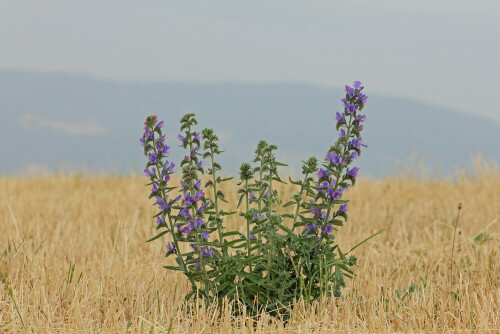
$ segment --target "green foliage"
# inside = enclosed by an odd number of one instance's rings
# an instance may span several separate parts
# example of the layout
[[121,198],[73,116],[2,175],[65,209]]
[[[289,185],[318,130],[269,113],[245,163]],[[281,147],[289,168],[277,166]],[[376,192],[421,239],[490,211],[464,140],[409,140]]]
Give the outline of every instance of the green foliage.
[[[147,117],[143,139],[145,154],[150,156],[147,168],[154,167],[153,172],[146,170],[154,189],[149,198],[155,197],[161,210],[155,216],[162,231],[147,241],[153,241],[166,235],[172,239],[165,256],[175,256],[176,265],[164,268],[183,272],[189,280],[192,288],[185,300],[202,297],[206,303],[221,302],[225,298],[235,300],[256,315],[267,312],[272,314],[300,299],[310,302],[329,296],[340,297],[347,278],[353,278],[357,258],[350,252],[382,231],[375,233],[344,254],[335,242],[335,233],[347,220],[347,200],[342,200],[342,193],[356,183],[357,167],[349,171],[348,165],[360,154],[360,119],[345,107],[343,119],[336,124],[344,133],[329,150],[320,170],[315,156],[303,162],[301,180],[288,180],[299,188],[293,198],[283,204],[275,183],[286,183],[279,175],[278,168],[287,165],[276,160],[277,146],[262,140],[258,143],[252,165],[248,163],[241,164],[237,209],[242,220],[246,225],[246,232],[228,231],[224,225],[224,218],[236,212],[224,212],[219,205],[220,201],[227,202],[225,194],[220,190],[220,184],[233,178],[222,179],[217,173],[222,169],[215,157],[223,152],[219,149],[218,138],[213,129],[206,128],[200,133],[192,129],[197,123],[194,114],[187,114],[181,120],[181,147],[189,151],[180,164],[182,170],[181,195],[172,201],[167,194],[177,188],[167,185],[172,169],[161,163],[166,151],[163,142],[153,135],[163,136],[155,115]],[[363,106],[359,88],[352,97],[347,93],[344,105],[355,104],[361,110]],[[213,194],[211,199],[201,188],[198,174],[205,174],[211,178],[204,185]],[[401,300],[414,291],[414,285],[407,290],[395,292]],[[191,250],[181,254],[179,246],[188,242]],[[208,168],[203,168],[204,158],[210,162]],[[281,208],[289,208],[291,213],[283,214]],[[197,152],[203,147],[204,153]]]

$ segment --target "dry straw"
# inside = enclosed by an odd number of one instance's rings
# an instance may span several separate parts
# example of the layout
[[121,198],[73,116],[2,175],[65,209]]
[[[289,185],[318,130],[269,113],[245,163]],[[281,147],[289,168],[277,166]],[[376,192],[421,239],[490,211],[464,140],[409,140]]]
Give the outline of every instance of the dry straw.
[[[362,180],[351,192],[350,220],[337,236],[340,246],[350,249],[371,233],[383,229],[387,231],[355,250],[360,259],[354,280],[350,279],[341,299],[326,299],[312,305],[299,302],[293,307],[289,322],[264,315],[259,318],[247,316],[234,317],[229,311],[229,301],[221,308],[204,308],[202,302],[189,313],[181,302],[189,286],[182,274],[165,271],[164,244],[143,242],[154,235],[153,207],[146,198],[143,177],[95,177],[78,175],[17,178],[0,178],[0,333],[16,333],[26,330],[39,333],[70,332],[103,332],[110,333],[143,332],[163,333],[302,332],[306,333],[339,331],[358,332],[439,332],[457,330],[500,332],[499,220],[500,214],[500,175],[497,170],[481,169],[470,176],[460,175],[457,181],[404,177],[381,180]],[[456,206],[459,200],[464,200],[460,224],[462,231],[453,247],[452,236],[456,222]],[[235,184],[227,184],[223,190],[233,203],[237,199]],[[282,184],[280,191],[291,194],[296,188]],[[234,226],[236,219],[228,223],[244,232],[245,226]],[[452,262],[454,266],[453,281],[450,275]]]

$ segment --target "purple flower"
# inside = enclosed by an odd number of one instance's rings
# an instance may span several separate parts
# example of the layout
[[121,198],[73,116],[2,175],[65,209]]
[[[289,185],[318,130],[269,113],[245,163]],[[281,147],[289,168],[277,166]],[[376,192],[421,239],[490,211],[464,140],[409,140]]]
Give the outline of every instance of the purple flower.
[[320,168],[317,174],[318,179],[328,178],[329,177],[329,173],[328,171],[321,168]]
[[345,86],[345,90],[347,94],[350,98],[353,98],[355,94],[355,88],[351,87],[347,85]]
[[330,198],[334,200],[338,200],[339,199],[341,195],[341,191],[337,190],[334,191],[332,188],[328,188],[327,193]]
[[193,159],[195,157],[196,151],[195,149],[191,151],[190,154],[190,158]]
[[202,218],[198,217],[197,217],[195,221],[196,221],[196,227],[199,228],[204,224],[204,222]]
[[341,205],[339,209],[340,212],[345,213],[348,211],[348,203],[345,203]]
[[195,135],[194,140],[196,141],[200,141],[200,133],[199,132],[195,132]]
[[196,268],[200,268],[200,264],[198,260],[196,260],[195,265]]
[[200,160],[197,164],[197,168],[202,168],[202,161]]
[[149,139],[153,139],[154,137],[154,133],[152,132],[148,129],[146,129],[144,134],[145,138]]
[[344,137],[346,136],[346,132],[345,129],[342,128],[341,130],[340,128],[339,137]]
[[189,218],[190,216],[189,209],[187,208],[183,208],[185,209],[181,209],[179,213],[179,215],[185,217],[185,218]]
[[322,215],[322,211],[321,210],[314,207],[311,207],[311,212],[312,212],[314,216],[320,216]]
[[201,186],[201,181],[202,180],[198,179],[194,186],[199,190],[200,190]]
[[254,199],[252,200],[256,199],[255,195],[252,193],[250,193],[250,199]]
[[252,229],[250,232],[249,238],[250,236],[250,239],[256,239],[256,238],[255,234],[252,233]]
[[203,213],[204,210],[206,206],[205,203],[201,203],[203,204],[199,207],[201,208],[198,208],[197,213]]
[[154,183],[152,187],[152,191],[150,192],[154,193],[157,193],[158,191],[157,183]]
[[348,104],[346,107],[347,112],[352,115],[353,114],[356,112],[359,106],[358,104]]
[[364,105],[366,102],[368,98],[368,96],[364,94],[360,93],[359,93],[357,97],[360,103]]
[[360,137],[353,139],[351,143],[352,146],[359,149],[361,147],[362,143],[362,138]]
[[322,227],[321,229],[323,234],[327,235],[332,233],[333,231],[333,226],[331,224],[327,224],[327,226],[326,227]]
[[183,143],[186,139],[186,138],[180,134],[178,135],[178,139],[182,141]]
[[170,146],[169,146],[165,144],[161,149],[161,153],[164,155],[167,155],[170,149]]
[[304,233],[307,233],[309,231],[314,232],[318,230],[318,227],[315,225],[311,223],[309,223],[305,226],[304,231]]
[[344,123],[346,120],[344,114],[339,113],[341,112],[336,112],[336,121],[340,123]]
[[265,215],[263,214],[262,213],[260,219],[263,220],[265,219]]
[[209,257],[213,256],[213,251],[212,247],[208,248],[204,246],[201,247],[201,252],[204,257]]
[[161,211],[162,210],[166,210],[166,205],[164,201],[161,197],[157,196],[155,197],[157,201],[156,204],[158,204],[158,205]]
[[341,161],[340,157],[336,154],[332,152],[332,153],[327,154],[326,159],[327,160],[331,163],[335,165],[337,165],[341,163]]
[[163,120],[159,122],[156,126],[156,128],[158,128],[159,129],[164,127],[164,121]]
[[175,164],[173,162],[168,165],[168,161],[166,161],[163,167],[164,167],[164,170],[165,168],[167,172],[172,173],[175,166]]
[[165,223],[165,219],[164,216],[160,215],[157,217],[157,223],[158,225],[163,224]]
[[155,163],[157,159],[157,155],[153,153],[148,153],[148,158],[151,163]]
[[258,213],[254,213],[253,220],[258,221],[259,219]]
[[172,243],[168,242],[167,247],[167,251],[170,253],[175,253],[176,248],[175,245],[176,244],[170,244]]
[[359,81],[354,81],[354,86],[353,84],[354,89],[359,90],[359,91],[363,90],[364,87],[363,87],[361,82]]
[[161,177],[166,184],[170,179],[170,175],[165,173],[162,173]]
[[266,193],[264,195],[265,197],[269,197],[269,189],[267,189]]
[[190,236],[191,230],[189,226],[185,226],[182,230],[182,233],[186,234],[188,236],[189,234]]
[[142,147],[145,147],[145,139],[143,138],[141,138],[139,139]]
[[166,137],[166,135],[163,135],[157,140],[162,143],[165,141]]
[[205,230],[202,234],[202,239],[204,240],[208,240],[208,239],[210,235],[208,230]]
[[355,159],[358,158],[358,153],[356,151],[352,151],[354,152],[351,152],[350,157],[353,161]]
[[358,115],[358,117],[354,120],[357,122],[364,122],[366,119],[366,115]]
[[347,171],[347,175],[351,177],[352,178],[353,178],[357,177],[359,170],[359,168],[355,167],[351,168],[353,169]]

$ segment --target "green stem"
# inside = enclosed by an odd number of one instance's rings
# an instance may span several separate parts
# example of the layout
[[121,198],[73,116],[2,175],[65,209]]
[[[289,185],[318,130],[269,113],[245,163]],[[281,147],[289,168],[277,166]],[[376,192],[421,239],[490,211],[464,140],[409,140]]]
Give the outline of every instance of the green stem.
[[[180,250],[177,238],[176,238],[173,224],[171,220],[170,213],[167,213],[167,216],[170,228],[170,232],[176,249],[178,258],[180,258],[184,271],[186,275],[194,288],[196,285],[191,277],[188,275],[189,271],[188,267],[185,264],[185,262],[181,254],[181,250]],[[160,184],[161,179],[161,175],[160,170],[162,167],[158,158],[156,162],[157,171],[156,178]],[[167,196],[163,187],[162,186],[161,191],[162,198],[165,204],[167,204]],[[156,148],[156,143],[153,139],[153,148],[156,156],[158,152]]]
[[[251,254],[250,245],[250,222],[248,218],[247,219],[247,254],[249,258]],[[246,207],[246,211],[248,214],[249,207],[248,188],[248,180],[245,180],[245,187]],[[250,262],[249,266],[250,272],[252,271],[252,267]]]
[[267,231],[268,235],[268,241],[267,239],[268,247],[268,262],[267,266],[268,274],[268,283],[270,282],[271,276],[271,269],[270,271],[272,255],[271,250],[272,250],[271,243],[271,234],[272,224],[271,220],[272,210],[272,177],[273,171],[272,158],[272,154],[270,151],[269,176],[269,186],[268,207],[268,225],[269,227]]
[[214,164],[214,152],[212,146],[211,148],[211,152],[212,174],[212,178],[214,193],[214,200],[216,217],[217,223],[219,242],[225,256],[227,255],[227,250],[223,245],[223,239],[221,226],[219,209],[218,206],[217,185],[216,176],[216,172]]
[[303,181],[301,187],[299,194],[299,201],[297,202],[297,206],[295,211],[293,223],[292,228],[292,232],[294,232],[297,219],[298,212],[300,207],[300,204],[302,199],[302,195],[304,188],[304,184],[307,180],[309,173],[306,173]]

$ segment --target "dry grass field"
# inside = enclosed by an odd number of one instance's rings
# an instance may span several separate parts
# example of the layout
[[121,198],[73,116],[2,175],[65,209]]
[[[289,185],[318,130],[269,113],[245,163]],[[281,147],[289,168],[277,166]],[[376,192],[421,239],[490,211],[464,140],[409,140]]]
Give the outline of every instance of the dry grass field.
[[[134,333],[138,332],[207,333],[255,332],[259,333],[372,332],[439,332],[456,331],[500,332],[500,174],[497,169],[482,168],[471,175],[460,174],[456,180],[416,179],[408,176],[381,180],[361,178],[356,186],[345,194],[351,201],[348,222],[336,236],[343,249],[348,249],[376,231],[386,230],[356,250],[359,261],[355,279],[349,281],[341,299],[327,299],[315,305],[296,304],[287,323],[264,315],[260,318],[232,317],[228,309],[195,309],[192,314],[181,308],[183,297],[188,287],[183,275],[162,269],[167,262],[163,255],[167,238],[145,243],[154,234],[153,207],[147,197],[146,179],[141,176],[115,177],[111,176],[55,175],[22,178],[6,177],[0,179],[0,333],[32,332],[38,333],[73,332]],[[456,237],[454,259],[454,280],[449,281],[454,225],[459,201],[463,201]],[[244,225],[233,215],[228,225],[243,231]],[[230,200],[236,198],[234,183],[227,185],[225,191]],[[291,194],[293,187],[283,185],[281,192]],[[412,292],[405,291],[413,284]],[[475,238],[482,233],[484,239]]]

